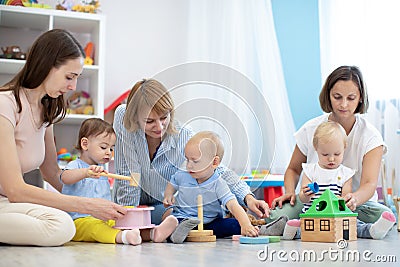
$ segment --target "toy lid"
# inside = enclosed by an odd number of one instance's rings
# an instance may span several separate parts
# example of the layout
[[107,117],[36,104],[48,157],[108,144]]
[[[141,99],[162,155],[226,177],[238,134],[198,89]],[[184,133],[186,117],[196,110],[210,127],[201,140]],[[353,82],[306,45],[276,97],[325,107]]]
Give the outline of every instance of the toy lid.
[[129,212],[132,211],[147,211],[156,209],[153,207],[142,207],[136,206],[138,207],[127,207],[127,211]]
[[317,217],[319,218],[324,217],[355,217],[359,215],[351,211],[346,205],[344,199],[340,199],[335,195],[334,195],[330,189],[326,189],[323,193],[319,198],[314,200],[312,205],[304,214],[300,214],[300,218],[304,218]]

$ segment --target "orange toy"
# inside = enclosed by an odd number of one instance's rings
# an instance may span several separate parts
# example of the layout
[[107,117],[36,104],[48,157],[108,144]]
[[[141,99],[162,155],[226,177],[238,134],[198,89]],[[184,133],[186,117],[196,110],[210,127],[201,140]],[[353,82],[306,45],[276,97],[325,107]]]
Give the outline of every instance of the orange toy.
[[87,65],[93,65],[94,62],[93,57],[93,44],[92,42],[88,42],[84,50],[86,55],[86,57],[84,61],[84,64]]

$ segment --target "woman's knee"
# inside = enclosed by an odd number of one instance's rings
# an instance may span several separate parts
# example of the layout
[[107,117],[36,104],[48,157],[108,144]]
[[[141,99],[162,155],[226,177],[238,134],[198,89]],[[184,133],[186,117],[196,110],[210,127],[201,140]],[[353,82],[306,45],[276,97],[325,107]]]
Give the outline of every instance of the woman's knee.
[[296,202],[294,206],[293,207],[290,203],[286,203],[282,205],[282,208],[276,207],[274,210],[270,210],[270,217],[265,219],[267,223],[274,221],[280,217],[280,216],[285,215],[290,219],[299,219],[299,214],[301,214],[304,205],[303,204],[299,198],[300,197],[296,197]]
[[358,214],[358,219],[359,219],[363,222],[368,223],[372,223],[376,222],[384,211],[392,212],[391,209],[386,206],[376,202],[368,201],[362,205],[357,208],[355,212],[359,213]]
[[76,230],[74,223],[72,219],[69,214],[60,210],[55,209],[51,214],[53,218],[49,218],[45,223],[47,230],[46,238],[42,238],[44,239],[38,242],[40,242],[39,246],[59,246],[71,241],[75,234]]

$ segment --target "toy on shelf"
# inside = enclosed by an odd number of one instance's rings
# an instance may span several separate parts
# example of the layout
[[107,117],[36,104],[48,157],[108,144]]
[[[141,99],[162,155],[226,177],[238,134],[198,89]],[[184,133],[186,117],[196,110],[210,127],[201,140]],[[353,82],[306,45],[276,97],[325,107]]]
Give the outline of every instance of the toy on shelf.
[[198,195],[197,199],[198,207],[198,218],[200,222],[198,226],[198,230],[191,230],[188,235],[186,239],[186,241],[191,242],[214,242],[216,241],[216,237],[217,236],[213,235],[213,230],[204,230],[203,227],[203,210],[202,195]]
[[76,159],[77,156],[76,155],[72,155],[66,148],[61,148],[57,153],[57,159],[58,161],[69,162],[75,159]]
[[22,1],[23,6],[27,7],[40,8],[51,9],[52,7],[50,5],[46,4],[41,4],[37,2],[39,1],[35,0],[30,0],[28,1]]
[[22,1],[20,0],[0,0],[0,4],[3,5],[21,6],[23,6]]
[[[129,181],[129,185],[131,186],[135,186],[135,187],[139,185],[140,174],[138,173],[132,173],[131,176],[127,176],[103,172],[99,174],[102,176],[108,177],[120,180],[125,180]],[[90,170],[88,171],[89,175],[95,175],[97,174]]]
[[23,53],[20,48],[21,47],[13,45],[15,46],[1,47],[1,48],[3,52],[3,55],[0,56],[3,58],[10,59],[14,59],[25,60],[26,58],[26,53]]
[[72,11],[72,8],[74,4],[74,1],[72,0],[62,0],[64,1],[60,4],[59,2],[56,6],[56,8],[57,10]]
[[356,220],[358,214],[351,211],[346,205],[344,199],[339,198],[332,193],[329,189],[326,189],[322,195],[319,198],[314,200],[311,207],[304,213],[300,214],[301,226],[301,241],[324,242],[337,242],[344,239],[350,241],[357,240],[357,225]]
[[84,50],[86,55],[84,62],[84,65],[92,65],[94,64],[93,55],[94,55],[93,50],[93,44],[92,42],[88,42]]
[[94,108],[92,104],[92,100],[87,92],[83,91],[75,91],[67,97],[67,107],[68,105],[67,113],[70,114],[78,114],[93,115],[94,113]]
[[71,9],[72,11],[88,13],[97,13],[97,12],[99,8],[100,4],[98,0],[93,0],[91,1],[86,3],[82,5],[78,4],[77,5],[73,5]]
[[155,225],[151,223],[151,210],[154,210],[154,207],[140,206],[136,206],[138,207],[127,207],[127,214],[121,219],[116,220],[114,228],[121,229],[138,229],[153,228],[156,226]]

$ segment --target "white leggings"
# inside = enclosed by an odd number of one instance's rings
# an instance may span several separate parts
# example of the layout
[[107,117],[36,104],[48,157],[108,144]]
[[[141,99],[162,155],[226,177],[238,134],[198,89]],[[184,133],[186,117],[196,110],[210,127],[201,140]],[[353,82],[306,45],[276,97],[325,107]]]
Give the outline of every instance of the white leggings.
[[72,219],[66,212],[53,208],[35,204],[25,203],[10,203],[7,198],[0,196],[0,243],[15,245],[57,246],[62,245],[71,240],[75,233],[75,227]]

